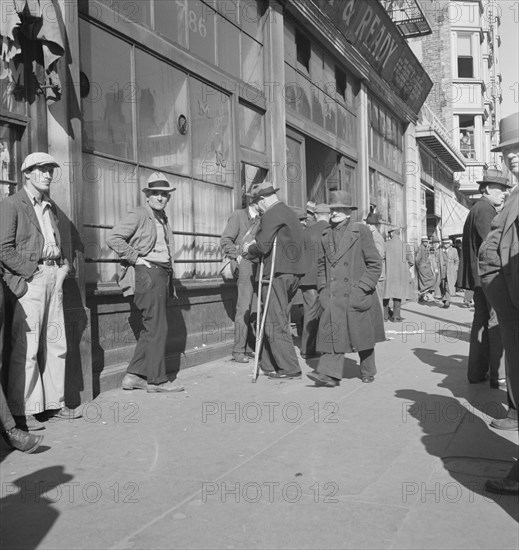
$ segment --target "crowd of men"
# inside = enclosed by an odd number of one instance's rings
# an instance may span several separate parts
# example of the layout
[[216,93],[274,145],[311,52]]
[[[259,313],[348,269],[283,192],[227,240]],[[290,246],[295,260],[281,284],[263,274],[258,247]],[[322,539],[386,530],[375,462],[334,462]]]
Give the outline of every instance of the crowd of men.
[[[346,353],[358,353],[362,383],[372,383],[376,377],[375,344],[385,340],[384,321],[402,322],[401,303],[414,298],[414,273],[418,276],[418,301],[440,300],[447,309],[457,286],[472,291],[475,308],[468,362],[468,382],[479,383],[489,379],[492,388],[507,387],[509,407],[508,418],[491,422],[498,429],[517,430],[519,302],[519,186],[513,187],[505,176],[491,171],[479,182],[482,198],[471,208],[463,233],[461,277],[458,277],[459,257],[452,240],[423,237],[416,252],[402,241],[402,227],[389,227],[387,242],[380,233],[381,217],[373,211],[362,221],[353,221],[352,215],[357,209],[348,191],[330,191],[328,204],[309,203],[304,211],[291,208],[279,199],[277,186],[268,181],[252,185],[246,207],[231,214],[221,238],[221,248],[232,263],[237,282],[233,359],[240,364],[258,360],[260,369],[271,379],[293,381],[303,377],[291,331],[291,306],[300,289],[304,307],[301,348],[302,358],[319,357],[316,370],[307,375],[317,386],[332,388],[340,385]],[[57,161],[46,153],[31,153],[23,162],[24,187],[0,203],[0,268],[13,305],[6,397],[0,385],[0,427],[4,438],[14,448],[31,453],[41,444],[42,436],[34,435],[50,417],[73,419],[81,416],[80,410],[67,408],[64,397],[66,338],[48,338],[48,329],[64,326],[62,285],[72,267],[63,255],[56,206],[48,195]],[[118,282],[125,295],[131,295],[142,316],[142,330],[122,383],[123,389],[160,393],[181,392],[185,388],[168,378],[166,370],[167,300],[174,297],[172,233],[165,210],[174,190],[164,173],[154,172],[143,190],[146,205],[133,209],[110,230],[106,241],[122,263]],[[511,173],[519,178],[519,117],[513,115],[502,120],[500,150]],[[265,330],[262,348],[258,348],[252,313],[254,293],[260,293]],[[517,492],[519,481],[516,465],[507,478],[487,484],[490,491]],[[3,330],[4,305],[3,288],[0,284],[0,337]]]

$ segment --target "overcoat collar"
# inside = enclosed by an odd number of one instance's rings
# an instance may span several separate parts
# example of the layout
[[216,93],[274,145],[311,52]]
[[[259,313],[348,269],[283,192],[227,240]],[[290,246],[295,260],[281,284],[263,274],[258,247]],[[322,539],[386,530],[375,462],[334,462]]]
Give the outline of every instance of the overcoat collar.
[[359,230],[357,225],[350,220],[336,250],[333,235],[333,230],[331,227],[327,227],[323,233],[322,241],[326,256],[332,265],[335,265],[350,248],[356,243],[359,238]]

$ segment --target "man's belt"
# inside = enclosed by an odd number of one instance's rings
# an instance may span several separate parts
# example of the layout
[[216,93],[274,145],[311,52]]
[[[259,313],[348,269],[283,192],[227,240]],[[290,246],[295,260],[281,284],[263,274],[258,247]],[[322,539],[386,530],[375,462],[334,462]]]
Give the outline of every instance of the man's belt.
[[38,261],[39,266],[40,265],[53,266],[60,266],[61,262],[59,258],[57,259],[42,259]]

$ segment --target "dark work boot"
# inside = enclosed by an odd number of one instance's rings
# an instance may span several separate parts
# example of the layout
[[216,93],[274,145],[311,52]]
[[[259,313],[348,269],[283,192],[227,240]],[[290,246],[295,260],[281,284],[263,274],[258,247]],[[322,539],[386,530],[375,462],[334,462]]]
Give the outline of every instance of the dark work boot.
[[399,299],[393,299],[393,320],[399,322],[404,320],[401,316],[401,300]]

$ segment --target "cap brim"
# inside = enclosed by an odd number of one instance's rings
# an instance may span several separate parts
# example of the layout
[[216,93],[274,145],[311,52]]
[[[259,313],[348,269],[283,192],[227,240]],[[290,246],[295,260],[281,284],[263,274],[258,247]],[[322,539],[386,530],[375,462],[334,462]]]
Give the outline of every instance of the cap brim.
[[356,206],[341,204],[330,204],[330,209],[335,208],[345,208],[353,210],[358,210],[358,207]]

